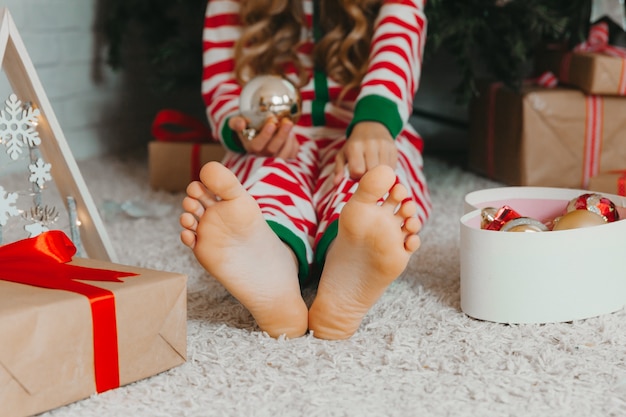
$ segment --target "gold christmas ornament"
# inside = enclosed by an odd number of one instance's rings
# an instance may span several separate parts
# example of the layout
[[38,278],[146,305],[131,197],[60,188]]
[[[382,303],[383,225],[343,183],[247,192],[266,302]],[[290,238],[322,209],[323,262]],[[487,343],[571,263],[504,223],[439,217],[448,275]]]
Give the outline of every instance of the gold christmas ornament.
[[605,224],[607,223],[606,219],[601,215],[588,210],[579,210],[581,209],[571,211],[555,219],[555,223],[552,231],[566,230],[595,226]]
[[301,98],[300,93],[293,83],[283,77],[275,75],[261,75],[253,78],[243,87],[240,97],[240,109],[241,115],[247,120],[247,127],[242,132],[243,137],[248,140],[252,140],[265,123],[268,117],[273,116],[279,119],[287,118],[296,123],[301,114]]

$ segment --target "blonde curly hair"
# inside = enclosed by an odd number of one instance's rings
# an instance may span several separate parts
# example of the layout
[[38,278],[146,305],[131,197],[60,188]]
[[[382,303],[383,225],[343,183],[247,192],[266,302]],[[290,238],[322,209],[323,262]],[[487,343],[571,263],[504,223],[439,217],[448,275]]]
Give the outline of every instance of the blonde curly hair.
[[[243,84],[255,75],[262,74],[282,74],[288,69],[293,69],[298,74],[299,86],[306,84],[309,77],[296,52],[301,43],[301,31],[305,24],[301,0],[242,0],[240,16],[243,32],[235,47],[235,71],[238,81]],[[320,0],[320,23],[323,36],[315,45],[313,53],[314,65],[325,70],[326,74],[344,86],[341,97],[349,90],[358,86],[366,73],[375,20],[383,0]]]

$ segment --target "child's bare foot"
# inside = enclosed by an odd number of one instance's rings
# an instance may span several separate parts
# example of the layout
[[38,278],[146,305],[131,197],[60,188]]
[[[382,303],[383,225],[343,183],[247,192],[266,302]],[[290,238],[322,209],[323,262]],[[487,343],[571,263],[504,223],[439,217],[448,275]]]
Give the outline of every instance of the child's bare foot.
[[183,201],[184,212],[179,219],[184,230],[180,233],[182,242],[192,249],[200,264],[249,310],[259,326],[271,336],[299,337],[307,332],[308,309],[301,296],[298,278],[298,266],[293,252],[278,238],[265,221],[255,200],[248,194],[232,172],[218,162],[210,162],[203,167],[200,174],[201,182],[192,182],[187,189],[188,196]]
[[[394,185],[397,176],[390,167],[382,165],[371,170],[362,177],[358,189],[342,210],[339,220],[339,232],[328,252],[317,295],[309,312],[309,327],[314,336],[325,339],[347,339],[355,333],[364,317],[390,284],[403,272],[412,254],[421,245],[417,233],[422,225],[416,217],[416,203],[406,199],[407,191],[401,184]],[[376,204],[388,191],[389,195],[382,205]]]

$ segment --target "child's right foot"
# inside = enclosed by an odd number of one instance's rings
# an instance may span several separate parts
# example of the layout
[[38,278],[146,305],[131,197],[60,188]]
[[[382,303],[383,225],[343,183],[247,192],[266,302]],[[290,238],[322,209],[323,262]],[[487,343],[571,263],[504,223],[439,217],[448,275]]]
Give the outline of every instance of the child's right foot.
[[274,338],[284,334],[288,337],[298,337],[306,334],[308,323],[308,310],[299,290],[298,267],[294,254],[275,234],[267,224],[256,202],[247,192],[231,171],[217,162],[210,162],[203,167],[200,174],[201,182],[192,182],[187,189],[188,196],[183,201],[184,212],[179,219],[184,230],[180,233],[182,242],[192,249],[199,263],[249,310],[261,329]]
[[[361,178],[358,189],[346,204],[339,217],[337,237],[329,249],[319,284],[317,295],[309,311],[309,327],[314,336],[325,339],[345,339],[351,337],[357,330],[363,318],[387,288],[404,270],[412,254],[421,245],[417,233],[422,226],[416,216],[416,204],[407,198],[407,189],[399,184],[394,185],[396,177],[392,168],[382,165],[372,169]],[[389,192],[382,204],[377,203]]]

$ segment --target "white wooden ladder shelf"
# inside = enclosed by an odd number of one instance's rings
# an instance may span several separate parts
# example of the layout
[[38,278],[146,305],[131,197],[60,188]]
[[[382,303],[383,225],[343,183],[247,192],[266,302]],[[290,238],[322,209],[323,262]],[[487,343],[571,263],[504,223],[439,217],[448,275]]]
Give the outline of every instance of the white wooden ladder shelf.
[[2,67],[15,94],[22,100],[34,103],[40,111],[37,129],[41,140],[39,148],[44,158],[52,165],[50,173],[62,198],[72,197],[76,204],[76,213],[80,222],[80,236],[86,255],[90,258],[116,262],[116,257],[100,216],[84,181],[47,97],[14,22],[7,8],[0,8],[0,57]]

